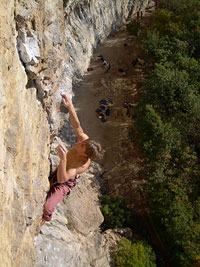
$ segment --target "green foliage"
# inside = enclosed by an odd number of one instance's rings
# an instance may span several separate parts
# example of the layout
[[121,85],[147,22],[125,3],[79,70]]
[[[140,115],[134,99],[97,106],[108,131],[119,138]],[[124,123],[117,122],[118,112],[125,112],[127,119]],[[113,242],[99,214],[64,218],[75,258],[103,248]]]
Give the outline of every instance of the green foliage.
[[172,52],[168,49],[169,45],[169,38],[167,37],[160,37],[158,32],[156,30],[152,30],[152,31],[145,32],[147,33],[142,37],[144,38],[143,43],[143,47],[146,52],[158,62],[160,61],[165,62],[171,55],[172,57]]
[[156,259],[155,253],[152,250],[152,249],[147,243],[139,241],[135,243],[133,243],[129,240],[123,237],[119,243],[118,247],[114,254],[114,257],[115,261],[119,267],[156,267],[155,261]]
[[103,195],[101,201],[101,209],[104,217],[104,221],[101,227],[103,231],[110,229],[125,227],[131,227],[132,225],[132,217],[131,212],[127,207],[125,201],[122,197],[118,196],[113,196]]
[[142,35],[143,37],[143,48],[150,56],[154,58],[154,59],[157,63],[160,62],[164,63],[165,62],[172,61],[172,62],[180,55],[185,55],[189,54],[189,45],[187,41],[178,39],[175,37],[170,36],[166,35],[162,36],[156,29],[153,29],[146,32]]
[[[191,79],[196,79],[185,69],[180,70],[174,65],[167,64],[156,64],[154,69],[147,84],[147,90],[151,90],[151,94],[152,95],[148,96],[150,101],[158,108],[160,112],[167,114],[167,116],[176,116],[174,117],[184,116],[184,118],[191,115],[199,117],[200,97],[197,93],[198,88],[197,87],[198,82],[191,83]],[[190,64],[191,69],[192,71],[192,67]]]
[[135,20],[134,20],[128,24],[127,25],[127,29],[130,34],[135,35],[137,36],[140,29],[141,29],[141,25],[139,21]]
[[185,0],[161,0],[151,28],[143,34],[143,47],[146,52],[154,61],[154,67],[142,91],[142,100],[138,106],[136,113],[136,125],[140,135],[142,147],[146,157],[146,170],[145,175],[148,179],[147,195],[152,214],[162,237],[168,246],[173,266],[191,266],[199,261],[200,249],[200,225],[199,221],[200,215],[200,188],[199,184],[200,170],[199,166],[200,158],[200,135],[199,131],[200,121],[200,27],[200,1],[194,0],[189,1]]
[[153,161],[163,159],[170,152],[170,148],[172,144],[173,139],[171,137],[171,129],[169,124],[165,124],[162,120],[160,115],[155,111],[152,105],[147,105],[141,110],[141,112],[140,116],[137,112],[138,117],[140,118],[137,122],[137,126],[140,133],[140,136],[142,139],[143,144],[144,152],[149,159]]
[[200,2],[197,0],[189,0],[191,1],[184,0],[172,1],[174,0],[163,1],[159,2],[159,7],[163,7],[166,9],[158,9],[155,16],[154,22],[152,25],[152,30],[158,32],[161,37],[166,36],[170,38],[176,37],[182,41],[187,41],[189,50],[191,55],[197,57],[195,58],[200,58],[200,50],[199,52],[200,44]]
[[189,83],[197,84],[197,87],[199,87],[200,75],[200,65],[198,61],[194,58],[192,58],[188,56],[184,55],[184,50],[183,52],[176,55],[175,60],[176,65],[178,69],[184,70],[188,73],[189,77]]

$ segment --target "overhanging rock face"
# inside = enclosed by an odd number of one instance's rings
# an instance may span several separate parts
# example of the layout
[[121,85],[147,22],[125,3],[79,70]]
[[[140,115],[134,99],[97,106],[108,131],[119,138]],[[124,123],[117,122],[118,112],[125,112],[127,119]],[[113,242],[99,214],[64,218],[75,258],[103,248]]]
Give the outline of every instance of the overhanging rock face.
[[1,17],[0,32],[0,52],[1,56],[0,69],[0,151],[0,168],[1,232],[1,266],[10,266],[110,266],[109,246],[105,245],[107,241],[98,230],[103,218],[98,206],[99,184],[99,177],[102,171],[100,167],[94,164],[82,178],[79,185],[63,203],[58,206],[56,213],[51,224],[44,225],[40,234],[36,236],[38,222],[42,214],[42,208],[48,188],[49,158],[51,158],[53,165],[56,165],[57,158],[54,149],[56,145],[53,140],[63,126],[64,119],[66,121],[61,135],[68,149],[75,140],[67,121],[67,115],[62,112],[60,92],[65,91],[72,95],[72,83],[79,80],[88,66],[93,51],[108,35],[112,31],[124,23],[127,18],[135,14],[138,9],[142,9],[148,4],[148,0],[92,0],[76,1],[46,0],[42,1],[30,0],[23,0],[17,1],[0,1],[0,13]]

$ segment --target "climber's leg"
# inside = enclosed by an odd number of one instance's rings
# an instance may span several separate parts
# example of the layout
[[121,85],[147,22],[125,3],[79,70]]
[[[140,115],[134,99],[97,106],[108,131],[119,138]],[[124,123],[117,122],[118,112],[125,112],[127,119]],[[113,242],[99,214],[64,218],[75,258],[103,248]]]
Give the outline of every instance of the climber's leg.
[[45,205],[44,203],[43,212],[43,219],[47,221],[49,221],[52,219],[52,215],[55,210],[56,205],[60,202],[62,201],[63,197],[69,194],[70,193],[70,189],[66,186],[62,184],[57,184],[50,188],[50,189],[47,195]]

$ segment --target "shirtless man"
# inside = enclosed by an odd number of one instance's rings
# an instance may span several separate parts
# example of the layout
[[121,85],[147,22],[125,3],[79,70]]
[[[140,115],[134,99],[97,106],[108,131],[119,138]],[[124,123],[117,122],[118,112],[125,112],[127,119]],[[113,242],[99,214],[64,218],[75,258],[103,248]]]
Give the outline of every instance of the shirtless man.
[[50,184],[50,189],[47,195],[45,205],[44,203],[43,215],[40,226],[46,221],[50,221],[52,219],[52,215],[55,210],[55,206],[60,202],[61,202],[65,195],[69,194],[71,189],[76,185],[77,180],[80,176],[79,174],[85,172],[88,168],[92,160],[96,158],[101,151],[101,146],[92,140],[84,133],[71,100],[67,94],[62,94],[62,99],[64,106],[68,109],[69,113],[70,121],[74,131],[78,139],[78,141],[68,152],[64,146],[59,145],[57,148],[58,155],[60,159],[60,162],[58,167],[49,178]]

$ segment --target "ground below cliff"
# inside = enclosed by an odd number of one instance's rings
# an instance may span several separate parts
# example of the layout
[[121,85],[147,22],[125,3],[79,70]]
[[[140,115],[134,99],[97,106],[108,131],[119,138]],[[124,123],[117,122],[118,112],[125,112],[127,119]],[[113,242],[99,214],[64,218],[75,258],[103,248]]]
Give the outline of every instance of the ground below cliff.
[[[134,124],[134,106],[136,106],[140,98],[140,90],[143,85],[146,76],[150,68],[147,57],[142,50],[139,38],[129,34],[125,26],[118,31],[112,33],[104,43],[94,53],[90,63],[92,70],[86,73],[81,83],[76,88],[75,92],[76,96],[74,100],[81,123],[86,133],[92,138],[100,142],[105,151],[104,159],[102,163],[105,171],[103,177],[107,193],[108,194],[122,195],[126,200],[129,206],[133,209],[136,216],[142,217],[147,222],[147,226],[150,236],[150,241],[158,252],[166,256],[166,252],[154,226],[146,203],[144,194],[142,192],[146,182],[138,173],[144,168],[144,160],[141,155],[138,138]],[[113,105],[110,106],[111,113],[106,122],[102,122],[98,117],[95,111],[99,106],[99,101],[103,99],[112,99]],[[142,27],[146,28],[151,24],[153,8],[145,11],[144,17],[139,19]],[[127,116],[126,110],[123,106],[124,102],[133,103],[132,116]],[[111,69],[107,72],[98,56],[103,55],[104,60],[111,64]],[[133,67],[132,62],[138,57],[141,63]],[[125,73],[119,72],[119,68],[123,69]]]
[[[135,209],[139,213],[143,213],[145,204],[141,200],[141,187],[145,184],[145,180],[142,180],[138,173],[143,167],[143,160],[141,156],[138,139],[135,128],[133,118],[126,115],[126,110],[123,106],[124,102],[128,102],[136,106],[140,97],[140,89],[143,84],[145,76],[149,68],[146,57],[141,48],[138,37],[130,35],[125,26],[117,32],[111,34],[108,38],[98,49],[94,54],[89,66],[94,69],[85,74],[83,81],[77,86],[76,90],[75,105],[84,130],[89,136],[100,142],[105,152],[103,163],[105,171],[103,177],[107,190],[109,194],[115,193],[116,194],[124,195],[130,206]],[[102,122],[98,117],[95,111],[100,106],[99,101],[103,99],[112,99],[113,104],[110,107],[111,113],[106,122]],[[145,15],[140,21],[143,27],[147,27],[151,20],[152,10],[148,10]],[[111,68],[108,72],[98,57],[101,54],[105,60],[111,64]],[[146,63],[144,68],[141,63],[133,67],[132,61],[137,58],[141,59],[142,63]],[[121,68],[124,70],[125,74],[117,70]],[[133,117],[134,115],[134,106],[133,108]]]

